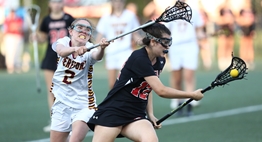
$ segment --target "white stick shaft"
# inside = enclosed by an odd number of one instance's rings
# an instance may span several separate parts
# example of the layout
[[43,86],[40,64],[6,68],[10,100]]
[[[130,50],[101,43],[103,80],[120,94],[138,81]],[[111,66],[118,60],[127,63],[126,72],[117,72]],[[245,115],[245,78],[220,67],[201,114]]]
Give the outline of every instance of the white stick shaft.
[[[33,44],[34,54],[34,62],[36,74],[36,85],[38,92],[40,89],[40,73],[39,64],[38,49],[38,45],[37,40],[33,40]],[[32,34],[37,34],[35,32]]]
[[[134,29],[126,33],[121,34],[116,37],[109,40],[107,41],[109,42],[113,41],[124,36],[134,32],[138,30],[151,25],[155,23],[155,21],[152,21],[148,23],[142,25],[137,28]],[[100,46],[100,44],[96,44],[92,46],[87,48],[89,50],[90,50],[99,46]]]
[[[35,5],[30,5],[32,6],[28,7],[27,20],[28,18],[29,25],[31,29],[32,33],[33,36],[36,37],[36,32],[38,24],[39,16],[40,16],[40,12],[41,10],[39,6]],[[33,50],[34,56],[34,61],[36,76],[36,85],[38,93],[40,93],[41,89],[40,82],[40,74],[39,63],[38,50],[38,46],[37,39],[34,39],[33,42],[33,46],[34,52]],[[29,12],[29,11],[33,9],[36,10],[35,16],[33,19],[29,16],[31,16]],[[33,20],[35,21],[32,21]]]

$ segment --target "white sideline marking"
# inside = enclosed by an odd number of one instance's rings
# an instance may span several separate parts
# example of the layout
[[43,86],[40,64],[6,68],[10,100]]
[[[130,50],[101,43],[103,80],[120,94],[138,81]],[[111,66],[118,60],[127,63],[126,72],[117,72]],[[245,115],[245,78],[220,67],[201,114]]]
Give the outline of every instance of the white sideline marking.
[[[234,109],[223,111],[216,112],[210,113],[205,114],[195,115],[191,117],[176,118],[170,119],[165,120],[162,124],[163,126],[166,125],[171,125],[176,124],[189,122],[193,121],[197,121],[202,120],[215,118],[228,116],[240,114],[252,112],[261,111],[262,109],[262,105],[257,105],[255,106],[251,106]],[[30,141],[27,142],[48,142],[51,140],[48,138],[44,138],[46,139],[42,139]],[[87,132],[89,133],[85,136],[88,137],[93,135],[93,132]]]

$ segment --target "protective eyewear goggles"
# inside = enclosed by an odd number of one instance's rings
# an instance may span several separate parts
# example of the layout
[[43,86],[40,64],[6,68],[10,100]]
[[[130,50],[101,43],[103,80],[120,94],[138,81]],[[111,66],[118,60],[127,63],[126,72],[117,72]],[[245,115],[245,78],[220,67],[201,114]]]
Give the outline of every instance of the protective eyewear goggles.
[[93,27],[82,24],[75,24],[77,25],[72,25],[71,28],[78,32],[87,33],[89,35],[93,34],[92,33],[92,28]]
[[172,44],[172,37],[170,38],[157,38],[147,33],[146,32],[146,36],[150,39],[152,39],[156,41],[162,45],[163,47],[167,48],[171,46]]

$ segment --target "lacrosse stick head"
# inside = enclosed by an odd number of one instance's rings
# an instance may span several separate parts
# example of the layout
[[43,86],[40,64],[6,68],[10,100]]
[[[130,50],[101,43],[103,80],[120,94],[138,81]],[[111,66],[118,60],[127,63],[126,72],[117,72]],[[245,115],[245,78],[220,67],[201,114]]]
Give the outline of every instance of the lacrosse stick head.
[[31,5],[31,6],[27,8],[27,12],[26,17],[30,27],[33,32],[35,32],[37,28],[38,24],[38,22],[40,15],[40,7],[36,5]]
[[[230,66],[222,72],[216,77],[215,81],[213,81],[211,85],[212,87],[224,85],[231,81],[243,79],[247,73],[247,69],[248,69],[245,62],[240,58],[238,57],[232,57],[232,60]],[[230,75],[231,70],[232,70],[235,69],[238,71],[238,75],[233,77],[233,76]]]
[[169,22],[175,20],[184,20],[190,23],[190,21],[192,17],[192,10],[190,6],[186,3],[182,2],[178,0],[179,1],[176,1],[175,5],[171,7],[169,7],[162,13],[160,17],[155,20],[157,22]]

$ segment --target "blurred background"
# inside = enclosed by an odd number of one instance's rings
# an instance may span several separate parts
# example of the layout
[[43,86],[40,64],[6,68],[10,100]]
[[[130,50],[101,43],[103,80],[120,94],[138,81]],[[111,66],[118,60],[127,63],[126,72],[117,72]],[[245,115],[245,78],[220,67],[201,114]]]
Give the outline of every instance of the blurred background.
[[[164,125],[168,125],[158,131],[160,141],[167,142],[177,141],[182,142],[192,141],[199,142],[209,141],[216,142],[246,141],[255,142],[261,142],[262,118],[261,80],[262,66],[262,0],[187,0],[186,2],[193,8],[199,10],[202,16],[204,22],[205,34],[208,44],[207,49],[200,46],[199,65],[196,74],[197,87],[205,88],[222,69],[218,53],[218,49],[221,43],[226,41],[227,34],[232,33],[233,38],[232,51],[234,56],[238,56],[245,60],[249,69],[249,73],[246,80],[232,83],[232,85],[219,88],[213,91],[208,92],[209,95],[203,99],[200,106],[194,110],[194,115],[208,114],[212,115],[209,120],[205,121],[205,117],[195,118],[201,121],[179,118],[177,122],[174,117]],[[0,105],[0,141],[10,142],[25,141],[30,141],[41,142],[48,141],[49,133],[43,132],[43,127],[48,123],[49,115],[47,103],[43,71],[40,72],[41,92],[37,93],[35,85],[34,51],[32,43],[29,37],[32,31],[26,19],[27,8],[34,4],[39,6],[41,9],[39,24],[45,16],[49,14],[48,0],[0,0],[0,90],[1,94]],[[112,12],[109,0],[64,0],[64,11],[76,18],[84,17],[90,19],[95,28],[100,18],[103,14]],[[126,0],[126,8],[132,11],[136,14],[141,25],[151,19],[155,19],[169,6],[175,5],[176,0]],[[104,65],[104,60],[101,63],[97,64],[94,79],[94,89],[97,94],[102,94],[97,99],[98,104],[103,99],[108,90],[107,78]],[[159,118],[171,110],[169,104],[169,100],[156,97],[154,106],[156,114]],[[15,59],[9,59],[8,43],[16,43],[17,49],[20,53],[19,55],[13,55]],[[38,43],[39,64],[45,56],[46,47],[46,43]],[[167,86],[169,83],[169,65],[167,61],[167,68],[163,73],[161,78]],[[220,28],[226,20],[233,21],[230,30],[221,30]],[[230,9],[232,16],[228,19],[222,19],[223,13],[220,9]],[[6,27],[10,27],[17,36],[7,39],[9,31]],[[14,70],[8,70],[8,66],[11,66],[9,60],[17,60]],[[212,112],[226,111],[227,110],[233,110],[228,112],[224,112],[217,118],[211,119],[215,115],[219,115]],[[18,17],[12,25],[8,19],[13,16]],[[246,9],[247,12],[247,20],[241,17]],[[86,141],[91,141],[91,134],[88,134]],[[129,140],[123,138],[116,140],[120,142]],[[249,33],[250,37],[244,38],[244,33]],[[226,35],[224,39],[220,39],[222,35]],[[234,109],[238,108],[244,108],[239,111]],[[243,46],[247,48],[241,52]],[[247,24],[249,28],[243,29]],[[189,132],[191,136],[184,135]],[[228,61],[225,66],[229,66]],[[221,118],[224,114],[225,118]]]
[[[262,43],[261,39],[262,17],[262,0],[218,0],[214,1],[204,0],[187,0],[187,3],[192,7],[199,10],[204,15],[205,27],[208,37],[210,45],[210,53],[212,58],[212,62],[217,63],[217,38],[219,34],[219,21],[223,21],[220,17],[221,10],[225,5],[230,8],[230,9],[233,14],[234,25],[232,29],[234,32],[234,55],[239,56],[239,51],[242,31],[241,28],[241,20],[238,20],[240,16],[240,11],[244,9],[250,9],[254,14],[254,21],[249,21],[255,24],[253,29],[255,34],[252,37],[252,44],[255,54],[253,59],[260,59],[261,57],[262,50],[260,46]],[[24,22],[17,26],[22,28],[20,34],[23,41],[23,46],[19,47],[22,52],[22,59],[20,62],[21,69],[24,73],[30,69],[33,62],[32,47],[29,39],[30,29],[26,20],[25,21],[26,8],[33,4],[38,5],[41,9],[39,23],[41,22],[44,16],[48,15],[49,11],[48,4],[48,0],[43,1],[37,0],[0,0],[0,25],[1,29],[0,34],[0,69],[6,69],[5,57],[6,49],[3,44],[4,36],[6,34],[5,21],[11,11],[14,11],[16,16],[18,16]],[[64,0],[64,11],[76,18],[84,17],[90,19],[95,27],[102,14],[110,13],[111,9],[110,2],[107,0]],[[141,1],[137,0],[126,0],[126,8],[134,12],[138,17],[140,24],[143,24],[150,19],[155,19],[169,6],[174,4],[176,0],[168,0],[163,3],[161,0],[145,0]],[[39,50],[39,61],[41,61],[45,53],[46,48],[45,43],[41,43]],[[243,21],[248,21],[248,19]]]

